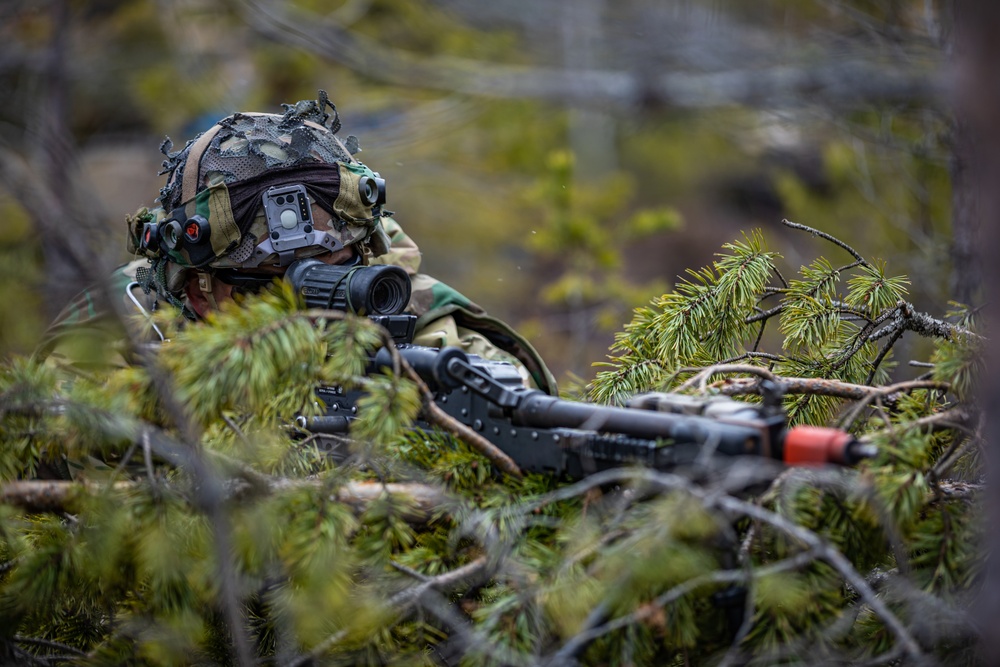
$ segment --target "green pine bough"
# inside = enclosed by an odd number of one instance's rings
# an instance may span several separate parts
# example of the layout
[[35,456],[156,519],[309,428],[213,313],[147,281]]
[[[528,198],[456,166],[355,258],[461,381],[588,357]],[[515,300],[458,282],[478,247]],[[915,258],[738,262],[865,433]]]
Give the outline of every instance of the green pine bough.
[[[581,664],[974,663],[976,638],[967,610],[979,587],[981,459],[974,390],[982,344],[973,313],[964,307],[937,320],[906,301],[906,282],[829,236],[851,259],[841,266],[820,257],[788,281],[758,232],[726,246],[712,267],[692,272],[676,289],[635,312],[590,390],[597,402],[616,404],[641,391],[673,391],[697,397],[727,396],[754,403],[776,386],[792,423],[835,426],[876,447],[879,455],[855,468],[780,468],[768,463],[657,470],[631,466],[605,469],[574,482],[542,474],[506,475],[475,447],[445,432],[409,428],[427,406],[418,378],[386,372],[365,375],[368,359],[386,335],[366,319],[298,309],[290,292],[248,301],[205,324],[177,331],[166,316],[158,323],[171,340],[171,351],[129,368],[67,376],[60,368],[19,359],[3,364],[0,376],[0,655],[11,664],[459,664],[562,665]],[[322,416],[315,389],[324,385],[359,392],[357,426],[337,445],[351,454],[338,462],[327,454],[329,440],[294,427],[295,419]],[[892,361],[901,339],[928,342],[910,377]],[[66,463],[73,481],[38,481]]]

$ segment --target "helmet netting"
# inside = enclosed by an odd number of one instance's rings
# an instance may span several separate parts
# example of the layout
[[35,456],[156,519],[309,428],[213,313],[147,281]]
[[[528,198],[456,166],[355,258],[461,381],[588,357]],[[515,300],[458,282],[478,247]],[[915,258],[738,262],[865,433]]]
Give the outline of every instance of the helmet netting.
[[[324,91],[320,91],[318,100],[301,101],[293,105],[284,105],[285,114],[234,114],[219,122],[219,130],[200,157],[197,190],[204,188],[210,179],[221,178],[227,185],[254,177],[268,170],[295,166],[311,162],[330,163],[352,161],[351,155],[359,150],[356,137],[347,137],[345,145],[338,140],[335,134],[340,128],[339,116]],[[161,189],[160,200],[165,210],[170,211],[185,202],[180,201],[185,169],[197,167],[187,163],[192,145],[198,140],[197,136],[181,150],[171,154],[169,139],[160,147],[166,156],[161,174],[169,174],[166,185]],[[191,198],[195,192],[185,194]]]

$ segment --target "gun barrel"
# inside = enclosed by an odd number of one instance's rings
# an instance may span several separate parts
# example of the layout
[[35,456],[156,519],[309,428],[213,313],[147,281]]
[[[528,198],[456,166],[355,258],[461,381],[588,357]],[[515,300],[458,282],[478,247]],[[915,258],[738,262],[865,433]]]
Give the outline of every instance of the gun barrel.
[[630,437],[707,445],[725,455],[751,455],[778,456],[779,452],[772,447],[766,426],[748,423],[733,423],[700,417],[574,402],[551,397],[539,392],[530,392],[524,396],[518,407],[512,411],[513,420],[519,425],[540,428],[571,428],[626,435]]

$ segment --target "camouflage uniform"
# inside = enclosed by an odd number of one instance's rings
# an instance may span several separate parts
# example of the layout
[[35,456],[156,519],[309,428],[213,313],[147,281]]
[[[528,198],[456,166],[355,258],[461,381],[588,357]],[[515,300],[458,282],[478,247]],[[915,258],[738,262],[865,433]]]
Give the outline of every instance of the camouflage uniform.
[[391,241],[389,252],[371,260],[371,264],[393,264],[403,267],[411,277],[413,290],[407,312],[418,317],[413,344],[439,348],[456,345],[469,353],[493,360],[509,361],[517,365],[529,383],[553,395],[557,394],[555,379],[533,347],[507,324],[498,319],[488,316],[485,310],[456,290],[428,275],[419,273],[420,253],[416,245],[392,218],[383,218],[383,225]]
[[[165,143],[167,183],[160,192],[161,209],[142,209],[127,219],[129,251],[144,256],[115,271],[111,284],[111,294],[122,294],[125,312],[152,312],[165,302],[179,308],[188,319],[197,319],[183,288],[192,270],[203,276],[220,276],[227,272],[248,275],[265,268],[286,267],[293,261],[352,246],[365,264],[397,264],[411,276],[413,290],[408,312],[418,317],[414,343],[434,347],[456,345],[475,355],[514,362],[528,381],[555,395],[555,381],[534,349],[506,324],[487,315],[483,309],[455,290],[419,271],[420,250],[383,208],[384,180],[352,156],[360,149],[354,136],[342,141],[334,134],[341,127],[335,110],[321,90],[319,100],[287,105],[284,115],[238,113],[224,119],[174,154]],[[120,344],[109,346],[92,345],[93,341],[122,340],[119,321],[99,306],[93,292],[85,292],[66,308],[47,333],[39,352],[56,362],[84,370],[89,366],[128,363]],[[260,193],[292,183],[304,186],[310,202],[330,214],[329,220],[311,218],[277,222],[265,214]],[[373,184],[379,184],[378,200],[374,198]]]

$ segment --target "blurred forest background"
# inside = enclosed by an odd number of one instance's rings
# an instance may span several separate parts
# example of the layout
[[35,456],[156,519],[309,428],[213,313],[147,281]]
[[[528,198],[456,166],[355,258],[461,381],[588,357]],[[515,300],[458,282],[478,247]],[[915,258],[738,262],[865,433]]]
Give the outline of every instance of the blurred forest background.
[[125,260],[123,216],[153,202],[161,185],[159,144],[167,134],[178,147],[217,119],[238,110],[272,111],[326,89],[341,114],[345,133],[359,136],[363,160],[388,181],[389,207],[423,250],[425,271],[456,287],[527,334],[557,373],[589,377],[633,308],[666,291],[686,268],[706,265],[722,243],[758,227],[793,270],[820,251],[808,236],[784,229],[783,217],[829,232],[913,277],[912,302],[939,317],[950,299],[973,303],[978,282],[968,213],[963,211],[961,129],[952,122],[943,94],[953,33],[950,3],[928,0],[613,0],[88,0],[5,0],[0,6],[0,166],[0,355],[30,352],[46,323],[88,278],[54,239],[60,236],[86,252],[101,272]]

